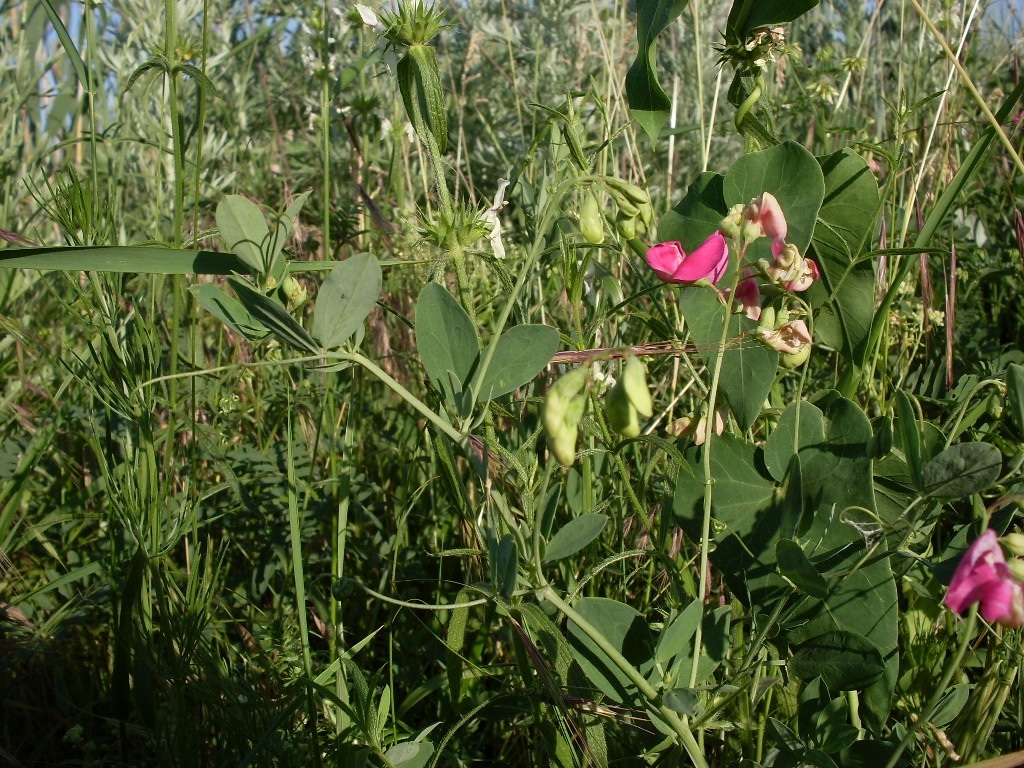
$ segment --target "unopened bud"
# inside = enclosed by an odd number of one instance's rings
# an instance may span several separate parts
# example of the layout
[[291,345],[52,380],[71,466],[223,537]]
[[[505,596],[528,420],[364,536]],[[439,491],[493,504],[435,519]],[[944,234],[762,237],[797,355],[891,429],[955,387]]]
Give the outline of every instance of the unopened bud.
[[547,436],[548,443],[553,455],[565,467],[573,463],[578,432],[578,427],[586,405],[586,396],[584,390],[587,379],[587,368],[578,368],[559,378],[549,390],[545,399],[542,419]]
[[601,244],[604,240],[604,219],[597,196],[592,191],[588,191],[583,194],[579,222],[580,230],[584,238],[590,243],[596,245]]
[[1003,536],[999,540],[1003,547],[1011,554],[1016,557],[1024,557],[1024,533],[1017,532],[1013,532]]
[[637,410],[631,401],[621,380],[605,395],[605,410],[609,425],[612,429],[627,438],[637,437],[640,433],[640,428]]
[[626,360],[620,382],[631,403],[638,413],[646,418],[650,418],[653,414],[653,403],[646,379],[646,370],[644,364],[637,357],[630,357]]

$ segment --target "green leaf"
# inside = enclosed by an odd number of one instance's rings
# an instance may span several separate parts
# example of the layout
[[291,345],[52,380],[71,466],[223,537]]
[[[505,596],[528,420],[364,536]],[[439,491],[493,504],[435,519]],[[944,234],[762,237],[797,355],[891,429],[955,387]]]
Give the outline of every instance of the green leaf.
[[822,279],[808,295],[810,302],[821,309],[815,320],[815,330],[826,344],[841,350],[857,366],[863,365],[867,341],[874,312],[875,275],[872,261],[861,258],[874,231],[880,205],[880,196],[877,182],[865,161],[852,151],[846,149],[818,159],[824,175],[825,194],[813,234],[813,254],[822,273]]
[[668,117],[671,106],[671,101],[659,82],[654,70],[656,59],[655,40],[683,10],[686,6],[685,0],[637,0],[637,30],[638,54],[626,74],[625,84],[627,100],[632,118],[641,124],[649,138],[656,139]]
[[863,636],[849,631],[832,631],[813,637],[802,644],[789,660],[788,665],[790,672],[806,682],[819,676],[831,691],[840,691],[866,688],[882,676],[884,669],[882,657],[877,648]]
[[1024,365],[1012,363],[1008,366],[1006,373],[1007,398],[1010,408],[1010,416],[1019,433],[1024,435]]
[[318,291],[312,330],[313,335],[319,340],[325,349],[333,349],[339,347],[361,328],[368,314],[374,307],[382,287],[382,272],[376,257],[367,253],[354,255],[334,268]]
[[698,695],[694,690],[685,688],[675,688],[664,692],[662,699],[664,705],[676,712],[688,716],[694,716],[698,714],[700,709],[700,701]]
[[311,193],[306,192],[297,195],[282,215],[278,219],[274,237],[269,244],[267,257],[270,264],[269,274],[280,283],[288,270],[288,261],[282,257],[283,248],[303,206]]
[[228,277],[229,283],[248,312],[281,340],[295,348],[316,356],[322,351],[313,338],[281,304],[259,292],[242,280],[234,277]]
[[[722,359],[721,389],[742,430],[749,428],[759,415],[777,374],[779,353],[759,344],[740,344],[727,349]],[[734,338],[755,328],[757,323],[742,315],[727,313],[715,291],[694,288],[680,292],[681,312],[697,345],[704,350],[702,357],[709,368],[715,364],[715,351],[720,343],[723,323],[730,322],[729,336]]]
[[[654,643],[647,623],[635,609],[628,605],[611,599],[589,597],[580,599],[574,608],[583,618],[605,638],[611,646],[642,674],[646,675],[653,663]],[[622,671],[575,622],[568,620],[567,625],[568,638],[573,655],[591,684],[613,701],[620,704],[632,701],[637,697],[638,692],[635,686]]]
[[[763,151],[746,154],[738,159],[726,174],[723,183],[723,194],[727,208],[737,204],[745,205],[765,192],[770,192],[777,200],[786,218],[788,229],[786,241],[797,246],[801,253],[807,252],[825,193],[824,177],[818,161],[801,145],[791,141],[787,141]],[[748,262],[761,258],[771,261],[771,244],[766,237],[751,244],[747,252]]]
[[928,722],[940,727],[946,726],[959,714],[968,700],[971,688],[968,683],[959,683],[950,687],[943,695],[928,718]]
[[501,334],[480,388],[480,399],[485,401],[502,396],[529,382],[548,365],[560,342],[558,330],[548,325],[534,324],[516,326]]
[[434,751],[433,745],[429,742],[412,742],[406,741],[394,745],[386,751],[385,756],[390,764],[396,768],[424,768],[428,763]]
[[727,22],[727,34],[729,42],[744,42],[753,31],[761,27],[789,23],[818,5],[818,0],[734,0]]
[[160,274],[198,274],[227,275],[237,273],[247,274],[251,271],[248,265],[234,254],[209,251],[184,250],[158,246],[135,246],[7,248],[0,250],[0,268],[25,269]]
[[923,488],[922,467],[921,433],[918,424],[917,415],[919,411],[913,398],[902,390],[898,388],[896,395],[897,424],[906,461],[914,487],[919,490]]
[[969,442],[951,446],[927,463],[921,470],[921,489],[926,495],[949,499],[959,499],[989,488],[999,477],[1002,467],[1002,455],[995,446],[980,442]]
[[689,186],[683,199],[671,210],[662,216],[657,226],[658,236],[661,241],[679,241],[686,251],[693,250],[712,234],[719,229],[722,220],[728,212],[723,190],[724,176],[704,171]]
[[260,275],[266,274],[266,265],[262,248],[268,243],[270,233],[266,220],[260,208],[248,199],[238,195],[227,195],[218,205],[216,211],[216,220],[219,231],[229,250],[236,254],[253,270]]
[[809,559],[796,541],[789,539],[781,539],[776,546],[776,557],[780,572],[787,578],[800,590],[811,597],[821,600],[826,598],[828,594],[827,583]]
[[85,64],[58,12],[51,0],[42,0],[42,5],[49,20],[65,52],[82,88],[88,90],[89,86],[89,80]]
[[679,657],[688,662],[692,659],[692,640],[702,619],[703,611],[703,601],[695,599],[671,621],[667,622],[658,639],[656,650],[656,659],[663,665],[667,664],[674,658]]
[[824,417],[821,410],[807,401],[798,401],[786,408],[764,446],[764,454],[765,466],[777,481],[783,482],[792,459],[802,448],[823,442],[825,432]]
[[218,287],[209,283],[193,284],[189,290],[200,304],[238,334],[251,341],[255,341],[264,337],[269,333],[268,329],[251,314],[241,302],[226,293]]
[[585,513],[574,519],[561,528],[552,538],[545,551],[543,562],[552,562],[576,553],[585,547],[598,537],[608,522],[608,517],[602,514],[590,513]]
[[[417,300],[415,329],[416,343],[422,364],[428,375],[443,393],[449,406],[459,408],[462,391],[466,386],[478,358],[480,346],[476,328],[460,303],[440,284],[432,282],[425,286]],[[449,376],[449,372],[455,376],[455,383]]]
[[492,552],[493,585],[497,592],[506,599],[510,599],[516,587],[518,568],[518,551],[515,539],[511,534],[507,534],[491,546]]

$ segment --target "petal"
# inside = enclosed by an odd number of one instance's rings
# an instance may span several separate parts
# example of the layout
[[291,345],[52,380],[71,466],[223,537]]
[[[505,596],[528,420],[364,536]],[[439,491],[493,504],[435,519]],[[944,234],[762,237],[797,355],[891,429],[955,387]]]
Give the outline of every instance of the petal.
[[650,247],[646,254],[647,263],[659,278],[666,282],[678,282],[674,278],[674,272],[679,268],[686,256],[679,242],[666,242]]
[[713,283],[717,283],[724,274],[728,265],[728,246],[724,236],[717,231],[711,235],[695,250],[690,254],[684,257],[682,262],[673,274],[674,281],[685,282],[692,282],[706,277]]
[[788,232],[788,227],[785,217],[777,200],[771,193],[765,192],[760,199],[758,217],[763,235],[774,240],[784,240]]

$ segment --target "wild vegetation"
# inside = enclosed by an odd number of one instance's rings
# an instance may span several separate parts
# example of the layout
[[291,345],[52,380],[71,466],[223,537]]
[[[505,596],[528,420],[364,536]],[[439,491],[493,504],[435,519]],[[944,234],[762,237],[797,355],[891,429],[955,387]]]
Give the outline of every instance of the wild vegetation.
[[945,0],[708,2],[704,0],[476,0],[464,3],[315,4],[294,2],[0,0],[0,367],[0,765],[265,766],[883,766],[1020,765],[1024,742],[1021,626],[1024,622],[1024,313],[1019,296],[1024,247],[1019,6]]

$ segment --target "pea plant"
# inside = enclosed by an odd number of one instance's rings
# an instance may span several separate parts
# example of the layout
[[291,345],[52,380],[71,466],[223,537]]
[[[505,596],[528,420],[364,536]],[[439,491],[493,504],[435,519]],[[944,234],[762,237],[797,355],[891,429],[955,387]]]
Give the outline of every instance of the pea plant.
[[[338,261],[293,259],[286,244],[314,197],[298,193],[274,216],[242,194],[221,195],[213,217],[228,254],[149,246],[4,249],[5,267],[49,267],[77,258],[83,269],[106,270],[115,256],[132,256],[134,269],[222,276],[190,284],[187,296],[254,352],[246,367],[300,370],[312,401],[344,400],[363,376],[408,426],[394,474],[429,467],[407,508],[430,490],[458,519],[429,542],[439,575],[431,599],[403,594],[398,551],[410,541],[397,534],[379,549],[395,559],[379,580],[346,567],[349,539],[381,522],[346,518],[359,505],[353,439],[326,462],[340,491],[329,566],[308,597],[293,431],[300,414],[287,411],[285,499],[301,656],[301,686],[273,727],[290,722],[313,733],[304,763],[420,767],[467,764],[477,734],[502,733],[531,753],[495,748],[489,759],[559,767],[621,764],[848,768],[959,764],[979,760],[1022,703],[1016,681],[1024,619],[1024,539],[1019,511],[1024,455],[1024,364],[1008,358],[960,378],[943,399],[913,389],[889,345],[913,270],[946,254],[937,242],[970,182],[982,175],[998,144],[1013,167],[1024,167],[1005,130],[1024,88],[1007,88],[995,113],[978,97],[986,131],[921,215],[916,237],[905,247],[891,246],[884,223],[900,192],[902,152],[882,143],[834,141],[822,155],[785,136],[769,74],[797,51],[787,32],[819,4],[816,0],[733,0],[716,50],[732,81],[726,93],[737,156],[719,171],[699,171],[660,209],[642,168],[657,163],[673,106],[657,54],[674,21],[696,2],[637,0],[635,48],[625,80],[636,167],[609,159],[625,133],[596,82],[554,104],[532,104],[534,133],[488,195],[470,195],[448,149],[452,131],[437,40],[460,9],[402,0],[383,9],[357,3],[349,13],[370,47],[359,66],[388,80],[409,127],[423,182],[406,236],[425,257],[417,263],[357,249]],[[443,670],[424,677],[400,706],[394,667],[419,663],[398,659],[370,672],[359,661],[381,630],[340,619],[356,600],[420,616]],[[129,625],[142,604],[154,638],[161,611],[144,596],[164,579],[140,544],[122,604],[115,675],[128,701]],[[408,331],[407,368],[390,368],[369,350],[367,321],[380,311]],[[236,370],[240,363],[180,372],[175,348],[173,371],[147,371],[132,394]],[[317,600],[328,657],[311,645],[306,607]],[[385,287],[396,273],[410,286],[408,317]],[[163,483],[154,439],[145,444],[150,485]],[[180,241],[185,190],[177,188],[175,222]],[[165,557],[178,543],[160,539],[151,549]],[[141,420],[153,408],[141,398],[130,415]],[[186,599],[204,594],[192,575]],[[916,2],[926,29],[942,36]],[[348,424],[372,410],[353,406]],[[161,498],[149,505],[157,528]]]

